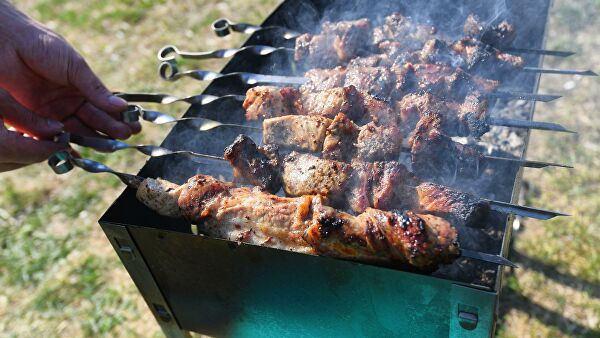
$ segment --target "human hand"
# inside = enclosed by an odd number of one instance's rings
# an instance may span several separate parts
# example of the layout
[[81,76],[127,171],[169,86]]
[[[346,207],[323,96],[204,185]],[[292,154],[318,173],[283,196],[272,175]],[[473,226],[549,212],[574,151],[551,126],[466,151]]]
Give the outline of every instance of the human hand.
[[[17,131],[34,136],[39,140],[19,136],[0,125],[0,135],[11,142],[17,150],[14,155],[24,157],[15,163],[29,163],[33,160],[43,160],[40,146],[46,150],[50,149],[44,140],[61,131],[62,126],[71,133],[88,136],[98,136],[102,134],[115,138],[123,139],[142,130],[139,122],[127,124],[120,121],[120,112],[126,108],[127,102],[111,94],[93,72],[84,60],[62,37],[18,11],[4,0],[0,0],[0,42],[3,47],[0,51],[0,89],[4,90],[0,96],[0,117]],[[6,154],[7,144],[0,137],[0,162],[7,163],[2,156]],[[49,120],[59,121],[63,124],[51,124],[46,128],[39,128]],[[37,150],[32,153],[27,153],[33,141]],[[18,159],[9,157],[10,162]]]
[[60,132],[63,128],[63,124],[57,121],[47,119],[40,117],[24,108],[17,102],[5,91],[0,89],[0,111],[5,119],[10,120],[13,126],[12,131],[6,128],[0,117],[0,172],[4,171],[13,170],[34,163],[42,161],[47,158],[53,153],[57,151],[67,149],[68,145],[56,143],[48,140],[38,139],[25,135],[17,131],[17,128],[24,132],[34,134],[41,138],[49,138]]

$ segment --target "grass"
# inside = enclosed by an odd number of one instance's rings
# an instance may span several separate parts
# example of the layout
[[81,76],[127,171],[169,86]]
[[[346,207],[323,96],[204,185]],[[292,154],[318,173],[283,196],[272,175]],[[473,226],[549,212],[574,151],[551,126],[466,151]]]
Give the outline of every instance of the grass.
[[[10,173],[0,174],[0,296],[0,337],[59,336],[89,336],[144,337],[161,335],[159,327],[96,222],[123,187],[117,179],[106,175],[93,175],[77,171],[61,176],[54,175],[43,163]],[[565,97],[554,103],[538,105],[536,119],[561,123],[580,132],[578,137],[537,132],[531,138],[530,157],[575,164],[576,170],[527,170],[524,203],[569,212],[574,216],[545,222],[522,220],[521,230],[515,233],[511,258],[522,266],[508,273],[502,296],[498,335],[504,337],[600,337],[600,230],[600,113],[600,82],[592,78],[543,76],[540,92],[563,93]],[[117,91],[150,91],[186,95],[199,92],[205,85],[194,81],[163,82],[157,77],[155,54],[162,45],[173,44],[184,50],[208,50],[239,45],[244,37],[234,34],[220,40],[207,27],[217,17],[226,17],[238,21],[261,22],[279,1],[153,1],[128,1],[21,0],[18,6],[65,36],[86,58],[111,89]],[[547,66],[570,68],[596,67],[600,62],[600,38],[597,34],[600,0],[557,0],[552,10],[548,48],[576,50],[578,55],[567,59],[547,58]],[[83,156],[101,161],[118,170],[135,172],[144,164],[145,156],[134,152],[102,154],[83,149]],[[168,129],[145,124],[143,133],[131,139],[130,143],[159,143]],[[170,114],[180,114],[186,107],[185,103],[159,108]],[[202,61],[202,68],[219,70],[224,61]]]

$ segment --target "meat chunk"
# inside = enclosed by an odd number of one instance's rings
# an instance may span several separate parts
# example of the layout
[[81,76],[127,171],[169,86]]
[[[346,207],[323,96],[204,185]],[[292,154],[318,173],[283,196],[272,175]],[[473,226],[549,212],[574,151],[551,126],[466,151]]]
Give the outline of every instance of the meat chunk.
[[441,215],[448,217],[460,225],[467,225],[471,227],[482,227],[488,216],[490,211],[489,204],[476,198],[471,195],[450,189],[444,186],[432,183],[423,183],[417,186],[416,191],[418,196],[419,206],[420,210],[426,210],[432,214]]
[[306,72],[304,76],[307,80],[305,84],[302,85],[301,90],[304,93],[309,92],[317,92],[338,87],[343,87],[345,82],[346,74],[346,68],[339,66],[332,69],[326,69],[314,68]]
[[353,21],[325,22],[322,26],[322,31],[319,35],[305,34],[301,35],[296,39],[295,54],[294,56],[296,61],[301,61],[313,67],[332,67],[344,63],[357,56],[366,48],[365,41],[370,40],[370,24],[367,18]]
[[387,67],[349,67],[347,73],[346,72],[345,86],[355,86],[360,91],[379,97],[386,98],[390,96],[393,87],[395,83],[394,73]]
[[246,94],[246,97],[243,103],[243,107],[246,112],[246,118],[249,120],[253,120],[269,118],[287,115],[295,114],[295,110],[294,103],[300,98],[301,94],[298,90],[290,87],[281,88],[266,86],[258,86],[249,89]]
[[289,115],[263,120],[263,144],[270,144],[277,145],[293,149],[297,149],[312,152],[321,152],[323,148],[323,144],[326,134],[327,129],[331,123],[331,120],[320,116]]
[[264,149],[264,147],[259,147],[248,137],[244,135],[239,135],[232,144],[225,148],[224,154],[224,158],[229,161],[233,170],[234,177],[257,186],[262,190],[275,193],[281,189],[281,183],[279,157],[276,149]]
[[427,113],[422,117],[409,141],[411,149],[411,158],[413,170],[419,175],[425,178],[450,178],[459,176],[470,177],[478,176],[483,167],[484,162],[482,156],[479,152],[476,147],[455,142],[441,132],[441,118],[439,114],[435,113]]
[[350,165],[342,162],[322,159],[309,154],[292,152],[284,159],[282,168],[283,168],[282,178],[284,183],[283,187],[286,194],[290,196],[313,195],[322,195],[333,205],[344,205],[345,199],[345,193],[350,175],[352,174]]
[[365,110],[363,106],[363,95],[353,86],[339,87],[315,93],[306,93],[302,95],[296,106],[296,111],[301,111],[306,115],[316,115],[333,118],[340,113],[344,113],[349,116],[352,120],[359,121],[363,119],[365,114]]
[[354,157],[356,152],[355,143],[360,131],[359,127],[354,123],[343,113],[339,113],[334,119],[327,130],[323,146],[323,158],[341,161],[349,161]]
[[465,35],[476,38],[487,44],[502,47],[511,45],[516,37],[516,33],[514,27],[506,21],[503,21],[496,25],[485,23],[474,14],[470,14],[466,20],[463,29]]
[[387,161],[397,159],[400,153],[402,142],[402,137],[398,128],[394,125],[386,126],[377,126],[375,123],[371,122],[361,128],[356,141],[356,158],[362,161],[370,162],[377,161]]

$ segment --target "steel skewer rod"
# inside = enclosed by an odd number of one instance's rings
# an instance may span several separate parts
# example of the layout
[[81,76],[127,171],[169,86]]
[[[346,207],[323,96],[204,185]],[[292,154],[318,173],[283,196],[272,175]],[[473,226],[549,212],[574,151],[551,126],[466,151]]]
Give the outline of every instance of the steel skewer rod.
[[294,52],[293,48],[267,46],[263,45],[254,45],[237,48],[218,49],[218,50],[203,52],[191,52],[181,51],[175,46],[169,45],[164,47],[159,51],[157,56],[159,61],[168,61],[173,60],[177,57],[185,59],[215,59],[228,58],[238,54],[246,52],[262,56],[268,55],[277,52]]
[[109,167],[101,163],[87,159],[78,158],[74,157],[66,151],[60,151],[53,154],[48,160],[48,164],[56,174],[63,174],[68,172],[76,166],[86,171],[93,173],[109,173],[118,177],[126,185],[137,189],[144,179],[143,177],[115,171]]
[[127,110],[122,113],[122,120],[125,122],[132,122],[139,121],[140,116],[144,120],[158,125],[188,121],[193,122],[196,128],[200,131],[205,131],[220,127],[231,127],[248,129],[261,131],[263,128],[245,125],[229,123],[225,123],[201,117],[190,117],[176,118],[166,114],[157,111],[147,110],[137,105],[129,105]]
[[242,102],[246,99],[244,95],[225,95],[221,96],[205,95],[206,94],[183,97],[178,97],[167,94],[159,93],[129,93],[115,92],[114,94],[129,102],[144,102],[149,103],[170,104],[178,102],[185,102],[190,104],[205,105],[218,101],[231,100]]
[[466,249],[461,249],[461,256],[492,263],[505,266],[509,266],[515,268],[519,268],[516,264],[509,260],[499,255],[494,255]]
[[[252,34],[256,32],[269,31],[281,31],[280,37],[286,40],[292,40],[303,34],[281,26],[265,26],[265,27],[244,23],[239,23],[233,22],[225,18],[221,18],[212,23],[211,27],[217,36],[222,37],[229,35],[231,31],[246,34]],[[536,49],[513,47],[495,47],[506,52],[524,53],[528,54],[553,56],[562,57],[567,57],[575,54],[574,52]]]
[[[263,45],[252,45],[239,48],[220,49],[218,50],[203,52],[187,52],[179,51],[174,45],[169,45],[162,48],[158,53],[158,61],[174,61],[177,56],[186,59],[215,59],[228,58],[240,53],[247,52],[255,55],[264,56],[280,51],[284,51],[290,53],[294,52],[294,48],[274,47]],[[592,76],[597,76],[597,74],[590,70],[584,70],[562,69],[549,68],[531,67],[527,66],[522,68],[515,68],[516,71],[553,74],[573,75]]]
[[[173,61],[164,61],[159,68],[160,77],[168,81],[175,81],[183,77],[188,77],[203,81],[208,81],[220,78],[228,78],[226,77],[238,78],[242,83],[250,85],[261,84],[275,84],[302,85],[308,80],[304,77],[283,76],[271,75],[267,75],[243,72],[236,72],[224,74],[210,71],[198,70],[179,72]],[[489,96],[509,100],[523,100],[549,102],[559,98],[562,96],[555,95],[524,93],[498,91],[485,94]]]

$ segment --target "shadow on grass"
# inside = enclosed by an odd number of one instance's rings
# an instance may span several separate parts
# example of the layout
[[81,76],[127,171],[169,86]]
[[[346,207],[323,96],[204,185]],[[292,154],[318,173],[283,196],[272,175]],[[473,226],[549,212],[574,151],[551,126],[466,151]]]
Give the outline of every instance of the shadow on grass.
[[[574,335],[586,337],[600,337],[600,330],[584,326],[566,317],[561,313],[547,308],[532,301],[509,286],[505,286],[502,290],[500,305],[500,318],[503,318],[512,309],[519,310],[527,314],[548,326],[553,327],[568,335]],[[509,256],[513,262],[516,262],[521,268],[533,270],[544,275],[545,278],[549,278],[566,285],[574,287],[584,292],[595,298],[600,298],[600,284],[591,282],[557,270],[556,267],[527,256],[513,249],[512,249]]]

